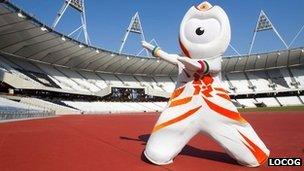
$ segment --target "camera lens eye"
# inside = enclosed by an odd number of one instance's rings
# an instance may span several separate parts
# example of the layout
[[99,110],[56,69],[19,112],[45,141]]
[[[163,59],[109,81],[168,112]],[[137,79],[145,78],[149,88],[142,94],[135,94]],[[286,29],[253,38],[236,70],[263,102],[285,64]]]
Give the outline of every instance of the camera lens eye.
[[196,34],[199,35],[199,36],[204,34],[204,28],[202,31],[201,27],[200,27],[196,29]]

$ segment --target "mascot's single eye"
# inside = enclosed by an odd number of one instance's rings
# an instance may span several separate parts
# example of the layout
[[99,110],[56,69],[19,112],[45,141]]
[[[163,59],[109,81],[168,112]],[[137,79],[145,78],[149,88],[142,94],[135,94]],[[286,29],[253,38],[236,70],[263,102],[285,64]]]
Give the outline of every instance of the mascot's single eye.
[[220,36],[221,29],[221,25],[220,23],[217,19],[213,18],[205,19],[200,19],[194,18],[189,20],[188,20],[183,27],[183,32],[186,39],[190,42],[194,43],[203,44],[208,43],[212,41],[217,37]]
[[204,29],[203,29],[200,27],[196,29],[196,34],[199,35],[199,36],[204,34]]

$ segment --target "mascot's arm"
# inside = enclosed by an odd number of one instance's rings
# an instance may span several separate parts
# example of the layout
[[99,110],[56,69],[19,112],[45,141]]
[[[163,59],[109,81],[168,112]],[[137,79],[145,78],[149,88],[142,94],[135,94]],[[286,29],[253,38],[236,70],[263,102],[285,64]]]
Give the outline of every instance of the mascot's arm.
[[179,56],[175,54],[169,54],[162,50],[157,46],[155,46],[151,44],[146,42],[147,41],[142,41],[142,46],[147,49],[151,52],[153,56],[158,57],[166,61],[175,65],[177,65],[178,61],[177,58],[179,58]]
[[207,74],[211,73],[212,74],[216,74],[220,72],[221,70],[221,56],[214,58],[211,59],[197,60],[186,57],[178,57],[178,61],[179,61],[184,64],[184,65],[188,70],[195,71],[200,73]]

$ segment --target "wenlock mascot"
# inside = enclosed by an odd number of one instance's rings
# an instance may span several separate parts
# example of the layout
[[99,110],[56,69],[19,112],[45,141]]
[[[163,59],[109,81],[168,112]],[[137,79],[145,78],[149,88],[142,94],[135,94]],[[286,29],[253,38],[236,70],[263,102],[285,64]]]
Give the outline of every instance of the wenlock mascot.
[[196,6],[191,7],[186,14],[183,19],[180,26],[179,41],[183,54],[182,56],[175,54],[169,54],[157,47],[143,41],[141,45],[153,53],[153,55],[177,66],[179,71],[175,89],[170,99],[166,108],[160,116],[152,132],[147,144],[144,154],[147,159],[153,163],[159,165],[165,165],[173,162],[174,157],[178,155],[191,138],[197,134],[202,133],[211,137],[233,158],[240,164],[249,167],[257,167],[264,163],[267,159],[270,152],[248,122],[241,116],[232,102],[226,90],[222,88],[220,77],[221,67],[221,57],[229,45],[231,34],[229,20],[224,10],[218,6],[212,6],[209,2],[204,2]]

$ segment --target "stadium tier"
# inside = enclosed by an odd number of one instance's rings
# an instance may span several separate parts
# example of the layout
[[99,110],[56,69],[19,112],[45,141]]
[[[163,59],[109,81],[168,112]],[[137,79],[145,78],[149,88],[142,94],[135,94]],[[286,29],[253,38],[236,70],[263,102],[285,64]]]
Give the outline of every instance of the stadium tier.
[[[87,45],[55,31],[9,2],[1,2],[0,7],[0,88],[3,97],[10,99],[16,98],[31,105],[43,107],[48,106],[48,111],[54,111],[58,114],[101,113],[144,112],[151,112],[160,111],[166,106],[166,102],[175,88],[177,71],[176,67],[164,61],[159,61],[154,58],[133,56],[110,51]],[[271,107],[297,105],[304,105],[304,99],[303,93],[304,87],[304,48],[297,48],[293,49],[283,50],[273,52],[240,56],[227,56],[222,59],[222,78],[224,88],[229,91],[233,101],[238,107],[252,107],[267,106]],[[1,108],[1,112],[9,110],[14,112],[25,108],[14,102],[14,108]],[[7,100],[1,98],[1,105],[13,106]],[[34,107],[31,107],[31,111],[40,111]]]
[[53,111],[49,109],[41,108],[41,107],[26,103],[27,102],[20,102],[9,100],[5,98],[1,98],[0,96],[0,120],[11,119],[16,119],[34,117],[44,117],[51,116],[55,115],[55,111]]

